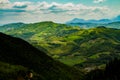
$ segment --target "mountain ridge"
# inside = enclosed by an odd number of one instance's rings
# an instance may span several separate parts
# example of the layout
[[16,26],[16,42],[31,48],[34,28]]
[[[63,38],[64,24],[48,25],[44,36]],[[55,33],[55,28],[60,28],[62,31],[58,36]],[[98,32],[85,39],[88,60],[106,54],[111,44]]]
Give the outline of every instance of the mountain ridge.
[[70,24],[75,23],[73,24],[78,23],[85,23],[83,24],[88,23],[101,24],[106,24],[114,22],[119,22],[120,20],[120,15],[117,16],[117,17],[110,19],[100,19],[98,20],[94,19],[90,19],[86,20],[78,18],[75,18],[70,21],[66,22],[66,24]]

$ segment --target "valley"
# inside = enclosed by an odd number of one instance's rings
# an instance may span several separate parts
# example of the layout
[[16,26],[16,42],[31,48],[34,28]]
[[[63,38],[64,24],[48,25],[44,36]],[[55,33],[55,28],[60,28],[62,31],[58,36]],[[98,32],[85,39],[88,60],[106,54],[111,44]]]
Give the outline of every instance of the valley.
[[42,22],[38,23],[30,24],[25,24],[18,28],[18,27],[5,31],[4,32],[4,33],[17,37],[21,38],[27,41],[40,50],[41,50],[47,53],[47,54],[55,59],[60,61],[70,66],[75,66],[79,68],[85,68],[89,67],[93,68],[95,67],[99,67],[101,68],[105,66],[105,64],[116,57],[120,58],[120,52],[118,48],[119,48],[120,43],[120,39],[118,34],[120,34],[120,30],[118,29],[112,28],[108,28],[103,26],[99,26],[94,28],[87,29],[83,29],[77,26],[75,27],[70,26],[63,24],[59,24],[52,22]]

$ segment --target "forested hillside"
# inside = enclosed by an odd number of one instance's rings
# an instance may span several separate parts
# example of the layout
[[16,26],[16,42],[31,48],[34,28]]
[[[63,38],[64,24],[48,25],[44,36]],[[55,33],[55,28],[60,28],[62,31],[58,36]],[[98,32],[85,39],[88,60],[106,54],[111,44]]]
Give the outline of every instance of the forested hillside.
[[107,62],[115,57],[120,57],[120,52],[119,48],[120,42],[120,36],[119,38],[120,31],[119,29],[111,28],[107,28],[104,26],[100,26],[95,28],[85,29],[81,29],[80,27],[76,26],[74,26],[74,27],[63,24],[59,24],[51,22],[39,22],[41,23],[27,24],[21,27],[6,31],[4,33],[14,36],[19,37],[29,42],[36,47],[41,50],[42,50],[55,59],[56,59],[62,62],[71,66],[76,66],[80,68],[82,67],[87,68],[92,67],[90,68],[99,67],[104,67]]

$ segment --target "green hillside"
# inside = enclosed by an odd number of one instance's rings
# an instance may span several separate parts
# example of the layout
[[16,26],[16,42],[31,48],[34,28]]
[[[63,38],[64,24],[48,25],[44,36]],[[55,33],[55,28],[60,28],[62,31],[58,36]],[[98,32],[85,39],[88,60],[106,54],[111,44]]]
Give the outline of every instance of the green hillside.
[[19,28],[23,26],[25,26],[25,24],[23,23],[10,23],[12,24],[8,24],[1,26],[0,27],[0,32],[4,32],[10,30]]
[[12,37],[4,34],[0,33],[0,42],[1,40],[0,47],[0,79],[5,80],[17,80],[15,79],[18,75],[17,76],[17,72],[21,70],[23,71],[32,70],[34,73],[34,80],[82,80],[83,76],[83,73],[76,69],[72,67],[66,66],[68,65],[63,64],[58,61],[56,61],[50,57],[45,54],[44,52],[40,51],[34,47],[32,46],[28,43],[21,39]]
[[19,28],[6,31],[5,33],[18,37],[19,37],[26,40],[39,49],[49,53],[47,54],[58,60],[62,62],[71,66],[84,67],[93,67],[93,68],[97,66],[100,67],[104,67],[104,64],[115,57],[120,57],[120,52],[119,48],[120,42],[120,36],[119,38],[120,31],[119,29],[109,28],[107,28],[103,26],[98,27],[89,29],[81,29],[81,28],[76,26],[74,27],[68,26],[63,24],[59,24],[51,22],[39,22],[41,23],[27,24],[24,26]]

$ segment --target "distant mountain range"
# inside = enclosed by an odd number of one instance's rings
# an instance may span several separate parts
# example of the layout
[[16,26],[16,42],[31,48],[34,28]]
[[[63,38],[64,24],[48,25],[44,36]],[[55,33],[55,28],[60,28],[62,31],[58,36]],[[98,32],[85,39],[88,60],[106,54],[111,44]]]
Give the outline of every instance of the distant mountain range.
[[111,19],[103,19],[97,20],[93,19],[87,20],[76,18],[75,18],[72,20],[67,22],[67,24],[75,23],[73,24],[78,23],[88,23],[101,24],[106,24],[114,22],[119,22],[120,20],[120,15],[116,17]]
[[120,29],[120,15],[116,17],[111,19],[106,19],[94,20],[90,19],[92,20],[87,20],[76,18],[73,19],[73,20],[66,22],[67,25],[74,26],[78,26],[82,28],[93,28],[99,26],[105,26],[109,28],[115,28]]

